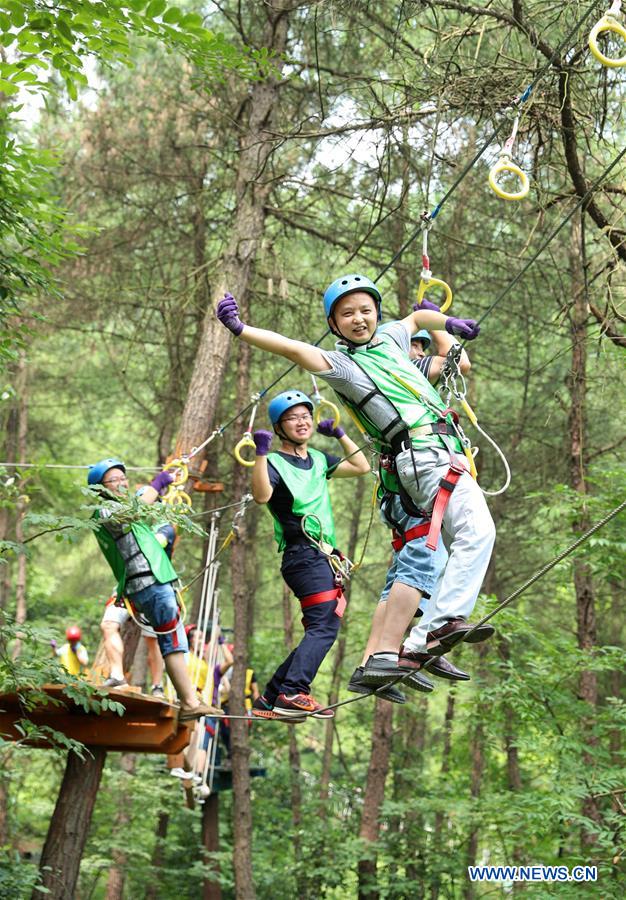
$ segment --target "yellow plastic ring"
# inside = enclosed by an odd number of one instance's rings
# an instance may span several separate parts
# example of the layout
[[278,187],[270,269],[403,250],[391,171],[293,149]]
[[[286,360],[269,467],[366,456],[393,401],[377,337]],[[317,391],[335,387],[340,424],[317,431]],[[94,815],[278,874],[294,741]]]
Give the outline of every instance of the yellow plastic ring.
[[188,467],[181,459],[175,459],[164,466],[163,471],[177,470],[179,472],[175,476],[173,481],[170,486],[173,487],[177,487],[186,484],[189,478]]
[[[515,201],[523,199],[529,192],[529,180],[525,172],[518,166],[510,160],[507,156],[503,155],[499,160],[491,169],[489,173],[489,185],[498,197],[510,201]],[[504,172],[508,172],[517,176],[521,184],[520,189],[516,192],[507,192],[498,184],[497,177]]]
[[174,505],[184,505],[191,508],[192,502],[191,497],[184,491],[180,490],[176,490],[173,494],[171,499],[167,501]]
[[431,277],[431,278],[427,280],[421,279],[418,287],[417,296],[418,301],[420,304],[427,291],[434,287],[438,287],[443,288],[445,295],[445,299],[439,310],[442,313],[446,312],[452,303],[452,298],[453,294],[451,289],[447,283],[440,279]]
[[626,28],[619,22],[610,15],[604,15],[596,24],[592,29],[589,36],[589,47],[593,55],[599,62],[608,67],[617,68],[626,66],[626,55],[616,59],[605,56],[599,48],[597,42],[598,37],[601,33],[612,32],[618,35],[622,40],[626,41]]
[[318,425],[322,419],[322,407],[328,407],[333,416],[333,427],[335,428],[339,426],[340,422],[340,412],[337,406],[332,402],[324,399],[320,399],[314,413],[314,420],[316,425]]
[[236,459],[242,466],[251,467],[255,465],[255,460],[247,460],[242,456],[241,452],[244,448],[249,447],[256,449],[256,446],[249,433],[246,433],[236,445],[233,452]]

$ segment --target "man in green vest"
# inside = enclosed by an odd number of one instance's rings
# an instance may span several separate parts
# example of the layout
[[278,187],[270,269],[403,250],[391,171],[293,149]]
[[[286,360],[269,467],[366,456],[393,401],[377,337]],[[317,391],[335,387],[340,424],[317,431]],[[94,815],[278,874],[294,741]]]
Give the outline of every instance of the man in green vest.
[[[363,274],[349,274],[336,279],[324,293],[324,310],[330,330],[339,338],[334,351],[325,351],[315,346],[240,322],[236,300],[229,294],[217,305],[217,316],[224,326],[245,342],[285,358],[327,381],[371,436],[377,449],[388,456],[406,513],[416,516],[426,513],[436,527],[428,540],[432,545],[440,530],[450,554],[435,598],[429,607],[425,645],[411,647],[411,652],[446,652],[466,636],[471,643],[485,640],[495,632],[489,624],[474,629],[467,620],[474,607],[488,565],[495,538],[495,528],[483,495],[470,473],[463,444],[438,392],[411,362],[408,355],[411,335],[420,329],[441,330],[470,341],[480,333],[476,321],[449,317],[423,305],[402,320],[377,330],[382,317],[382,297],[376,285]],[[383,682],[394,680],[399,655],[391,649],[374,657]]]
[[[95,535],[99,545],[117,580],[117,597],[126,596],[136,610],[144,615],[156,633],[167,672],[176,690],[180,703],[179,721],[183,722],[207,715],[219,714],[219,710],[198,700],[196,690],[190,679],[185,660],[188,645],[173,586],[177,574],[163,546],[148,523],[140,521],[127,522],[116,519],[116,507],[109,505],[99,509],[95,514],[98,525]],[[120,499],[127,495],[129,486],[124,463],[114,458],[107,458],[90,467],[88,475],[88,485],[98,490],[103,499],[112,500]],[[138,497],[141,502],[152,505],[173,479],[169,472],[160,472]]]
[[345,602],[341,583],[337,581],[328,559],[317,545],[322,542],[332,548],[337,547],[328,484],[329,478],[358,476],[371,471],[367,459],[342,429],[329,420],[318,423],[318,432],[338,440],[346,458],[342,460],[338,457],[310,448],[308,443],[313,433],[313,404],[309,397],[297,390],[288,390],[280,394],[269,403],[268,412],[275,433],[280,439],[279,452],[269,452],[273,436],[270,431],[255,431],[256,459],[252,475],[252,493],[256,503],[267,504],[274,519],[274,533],[279,552],[283,553],[281,573],[289,588],[301,602],[305,632],[301,642],[280,665],[253,706],[252,715],[268,718],[299,719],[304,712],[319,718],[331,718],[335,713],[324,708],[310,693],[311,685],[323,660],[336,639]]

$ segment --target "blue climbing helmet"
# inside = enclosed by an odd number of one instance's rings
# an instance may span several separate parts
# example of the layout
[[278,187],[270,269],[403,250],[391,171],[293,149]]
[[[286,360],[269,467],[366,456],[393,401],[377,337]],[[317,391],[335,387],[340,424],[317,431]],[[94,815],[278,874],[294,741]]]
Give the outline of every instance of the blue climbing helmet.
[[112,468],[120,468],[125,474],[126,470],[125,464],[121,460],[114,458],[106,458],[89,467],[87,482],[89,486],[93,486],[101,484],[106,473]]
[[420,340],[423,343],[424,349],[428,349],[432,341],[431,337],[429,333],[426,329],[422,329],[411,336],[411,342]]
[[314,405],[311,399],[305,394],[297,390],[288,390],[276,396],[268,405],[268,415],[273,426],[276,426],[284,413],[289,409],[298,405],[304,405],[308,407],[312,413],[314,409]]
[[324,294],[324,307],[325,315],[327,319],[332,315],[333,309],[338,300],[350,293],[361,291],[368,293],[374,298],[377,304],[378,312],[378,320],[381,321],[382,317],[382,298],[380,292],[372,280],[361,274],[349,274],[340,277],[331,283],[326,290]]

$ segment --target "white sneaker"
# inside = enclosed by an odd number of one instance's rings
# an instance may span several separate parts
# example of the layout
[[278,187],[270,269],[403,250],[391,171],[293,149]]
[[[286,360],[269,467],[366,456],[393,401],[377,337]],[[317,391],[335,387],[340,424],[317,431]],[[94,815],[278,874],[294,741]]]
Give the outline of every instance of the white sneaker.
[[171,769],[170,770],[170,775],[185,780],[192,780],[194,777],[194,773],[185,771],[182,767],[176,767]]

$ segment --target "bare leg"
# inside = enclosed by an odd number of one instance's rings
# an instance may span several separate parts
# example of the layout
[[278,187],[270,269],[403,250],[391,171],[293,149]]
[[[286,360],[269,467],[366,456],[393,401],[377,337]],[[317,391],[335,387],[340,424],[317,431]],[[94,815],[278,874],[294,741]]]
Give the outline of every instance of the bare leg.
[[124,648],[120,633],[120,627],[118,623],[109,621],[101,623],[101,629],[103,637],[106,655],[109,663],[110,668],[109,677],[120,680],[124,680],[123,663],[123,656]]
[[189,709],[194,709],[200,705],[198,697],[194,686],[191,681],[184,657],[184,653],[180,652],[175,652],[167,655],[164,659],[165,667],[175,689],[181,705]]
[[164,667],[163,658],[159,649],[158,642],[156,638],[145,636],[148,660],[148,665],[150,670],[152,682],[152,686],[161,684],[163,676]]
[[421,598],[421,592],[400,582],[394,582],[385,604],[387,608],[382,623],[378,644],[372,651],[380,653],[389,652],[398,653],[405,634],[418,608]]

